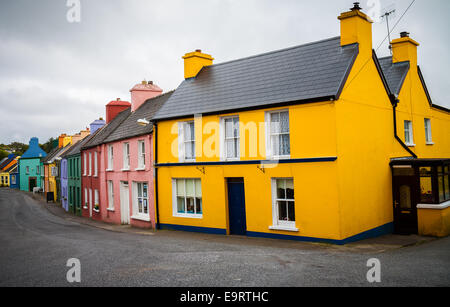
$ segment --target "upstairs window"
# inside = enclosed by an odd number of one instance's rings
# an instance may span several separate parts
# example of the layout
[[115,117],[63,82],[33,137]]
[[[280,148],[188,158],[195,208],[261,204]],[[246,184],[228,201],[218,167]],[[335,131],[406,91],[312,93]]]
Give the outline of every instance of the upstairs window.
[[240,144],[239,117],[237,116],[235,117],[226,117],[221,119],[221,141],[222,155],[221,153],[222,160],[238,160],[240,157]]
[[26,166],[26,174],[29,175],[30,174],[30,170],[29,166]]
[[405,141],[406,145],[410,146],[414,146],[413,134],[413,130],[412,123],[413,122],[405,120],[407,121],[404,121],[404,129]]
[[92,154],[90,151],[89,156],[89,176],[92,176]]
[[425,118],[424,121],[425,131],[426,143],[430,145],[433,144],[432,138],[431,127],[431,120],[427,118]]
[[141,169],[145,169],[145,158],[146,160],[145,153],[145,141],[141,140],[142,141],[138,141],[138,168]]
[[108,170],[113,170],[113,147],[114,146],[110,145],[108,147]]
[[129,143],[124,143],[123,146],[123,170],[129,170],[130,168],[130,148]]
[[195,161],[195,129],[194,120],[189,122],[183,122],[179,123],[179,156],[180,162],[184,162]]
[[277,159],[290,158],[290,138],[289,115],[289,111],[276,111],[274,112],[266,112],[266,136],[267,134],[266,145],[267,143],[266,149],[268,158]]
[[84,153],[84,165],[83,176],[86,176],[87,174],[87,155],[88,154]]
[[94,176],[97,177],[98,175],[98,163],[97,152],[94,152]]

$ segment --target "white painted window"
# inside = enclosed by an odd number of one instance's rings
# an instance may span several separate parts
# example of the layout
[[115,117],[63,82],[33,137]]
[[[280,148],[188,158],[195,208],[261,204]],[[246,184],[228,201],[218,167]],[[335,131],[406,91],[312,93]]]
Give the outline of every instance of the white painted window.
[[113,170],[114,166],[114,156],[113,145],[109,145],[108,148],[108,170]]
[[272,178],[272,190],[273,212],[273,224],[272,229],[279,229],[296,230],[295,220],[295,211],[294,188],[294,182],[292,178]]
[[87,209],[88,207],[88,190],[86,187],[84,190],[85,194],[84,192],[85,196],[84,194],[85,197],[84,198],[85,201],[84,202],[84,208]]
[[98,161],[97,152],[94,152],[94,176],[97,177],[98,175]]
[[92,176],[92,154],[90,151],[89,156],[89,174],[87,175]]
[[221,149],[221,160],[240,160],[240,142],[239,119],[238,115],[233,117],[225,117],[221,118],[220,125]]
[[413,131],[412,122],[407,120],[405,120],[404,123],[404,127],[405,141],[406,145],[414,146]]
[[96,206],[98,205],[99,207],[99,192],[96,188],[94,191],[94,205]]
[[16,184],[16,177],[17,176],[13,175],[11,177],[11,184],[14,185]]
[[130,148],[129,143],[124,143],[123,146],[123,170],[129,170],[130,168]]
[[431,120],[427,118],[425,118],[424,121],[425,129],[426,143],[429,144],[433,144],[431,128]]
[[173,193],[173,212],[174,216],[185,217],[194,217],[201,218],[203,213],[202,208],[202,198],[201,179],[173,179],[172,187]]
[[194,121],[187,122],[179,122],[179,134],[178,138],[179,142],[179,158],[180,162],[190,162],[195,161],[195,128]]
[[110,180],[108,182],[108,209],[110,210],[114,210],[114,187],[113,182],[114,181]]
[[146,158],[145,151],[145,141],[143,140],[139,141],[138,142],[138,168],[141,169],[145,169],[145,162]]
[[26,174],[29,175],[30,174],[30,170],[29,166],[26,166]]
[[84,153],[84,167],[83,176],[86,176],[87,174],[87,155],[88,154]]
[[133,202],[133,217],[142,219],[149,220],[149,201],[148,197],[149,197],[148,193],[149,193],[148,183],[146,182],[133,182],[133,189],[134,193]]
[[266,151],[268,159],[286,159],[290,158],[290,136],[289,113],[286,109],[285,111],[280,111],[266,112]]

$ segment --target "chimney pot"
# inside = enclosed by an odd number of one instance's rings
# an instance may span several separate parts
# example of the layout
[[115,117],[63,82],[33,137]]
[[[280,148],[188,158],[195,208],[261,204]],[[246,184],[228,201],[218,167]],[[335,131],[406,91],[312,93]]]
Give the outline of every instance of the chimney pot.
[[146,85],[147,83],[148,82],[144,80],[143,82],[142,80],[142,85]]
[[149,86],[150,85],[153,85],[153,81],[148,81]]
[[354,2],[353,5],[354,3],[354,7],[349,10],[355,11],[356,10],[360,11],[362,8],[360,6],[360,2]]
[[201,53],[203,51],[201,49],[197,49],[194,51]]
[[401,38],[408,37],[409,37],[409,34],[411,33],[404,31],[400,33]]
[[120,98],[117,98],[116,101],[120,101]]

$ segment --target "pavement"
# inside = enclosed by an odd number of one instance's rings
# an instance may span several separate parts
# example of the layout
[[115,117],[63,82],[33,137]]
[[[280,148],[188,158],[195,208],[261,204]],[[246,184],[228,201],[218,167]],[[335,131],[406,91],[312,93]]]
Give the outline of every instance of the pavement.
[[[139,229],[118,225],[111,225],[74,216],[65,212],[56,204],[44,202],[36,195],[8,189],[0,189],[0,245],[2,249],[0,256],[0,286],[156,286],[205,287],[333,286],[450,286],[450,238],[437,239],[414,236],[388,236],[363,241],[342,246],[270,239],[212,235],[174,231],[157,231]],[[67,261],[72,258],[80,259],[81,265],[81,283],[68,283],[66,276],[68,270]],[[367,282],[368,260],[374,258],[379,259],[381,266],[381,283],[371,283]]]
[[243,236],[227,236],[164,230],[156,231],[152,229],[144,229],[131,227],[130,225],[119,225],[107,223],[83,217],[75,216],[74,214],[66,212],[59,203],[46,202],[42,195],[29,192],[22,192],[35,200],[52,214],[68,221],[75,222],[93,227],[115,232],[143,235],[180,236],[191,236],[201,240],[214,240],[222,242],[233,242],[237,244],[247,244],[268,245],[287,248],[330,249],[351,252],[381,253],[390,250],[413,246],[423,244],[437,239],[435,238],[416,235],[399,235],[391,234],[343,245],[344,246],[322,243],[301,242],[286,240],[271,239],[261,238],[254,238]]

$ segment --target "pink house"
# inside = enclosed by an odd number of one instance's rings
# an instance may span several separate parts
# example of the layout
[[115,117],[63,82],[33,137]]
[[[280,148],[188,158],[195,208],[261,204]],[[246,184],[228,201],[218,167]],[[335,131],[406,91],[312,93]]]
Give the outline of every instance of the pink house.
[[159,109],[171,95],[171,93],[162,95],[162,90],[151,82],[142,82],[131,89],[131,111],[121,123],[102,140],[100,163],[100,184],[99,214],[102,221],[118,224],[129,224],[136,227],[147,228],[155,228],[154,188],[153,167],[153,127],[150,121]]

